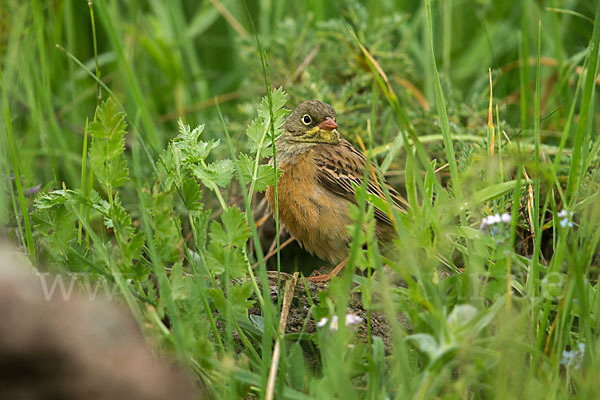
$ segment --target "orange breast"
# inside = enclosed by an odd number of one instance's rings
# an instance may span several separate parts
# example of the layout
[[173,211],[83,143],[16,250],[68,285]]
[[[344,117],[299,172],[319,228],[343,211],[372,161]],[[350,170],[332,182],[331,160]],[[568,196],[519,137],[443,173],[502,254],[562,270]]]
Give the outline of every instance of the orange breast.
[[[348,215],[349,202],[345,199],[332,193],[319,184],[316,178],[316,166],[309,151],[298,156],[293,160],[278,165],[283,172],[278,181],[278,198],[279,218],[286,228],[300,243],[306,250],[322,259],[327,260],[333,263],[338,263],[347,257],[349,238],[346,226],[352,223]],[[265,193],[270,207],[274,210],[275,197],[274,188],[270,186]]]

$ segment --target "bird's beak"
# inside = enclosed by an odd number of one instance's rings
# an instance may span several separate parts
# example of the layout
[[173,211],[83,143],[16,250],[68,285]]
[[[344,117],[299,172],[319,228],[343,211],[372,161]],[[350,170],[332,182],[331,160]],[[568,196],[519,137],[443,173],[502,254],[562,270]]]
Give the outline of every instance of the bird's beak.
[[318,126],[319,131],[317,135],[318,141],[322,143],[335,144],[339,143],[340,139],[339,133],[337,131],[337,125],[335,121],[331,118],[327,117],[325,121],[321,122]]
[[331,131],[337,128],[337,124],[336,123],[332,118],[328,117],[327,117],[325,121],[322,122],[318,125],[321,130]]

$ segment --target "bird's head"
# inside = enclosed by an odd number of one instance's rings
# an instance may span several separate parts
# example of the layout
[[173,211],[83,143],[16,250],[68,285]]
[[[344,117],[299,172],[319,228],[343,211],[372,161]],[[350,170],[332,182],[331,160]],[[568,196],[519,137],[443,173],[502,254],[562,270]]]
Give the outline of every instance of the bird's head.
[[281,137],[286,141],[288,145],[303,147],[309,144],[338,144],[340,141],[340,136],[337,130],[336,117],[336,113],[332,106],[323,102],[316,100],[310,100],[300,103],[297,107],[287,118],[283,126],[284,132]]

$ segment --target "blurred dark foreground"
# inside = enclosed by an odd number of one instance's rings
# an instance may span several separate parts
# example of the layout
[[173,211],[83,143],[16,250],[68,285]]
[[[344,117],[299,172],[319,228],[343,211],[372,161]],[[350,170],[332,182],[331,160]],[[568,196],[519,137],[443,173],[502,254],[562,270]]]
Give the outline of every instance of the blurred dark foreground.
[[191,399],[200,395],[194,391],[192,381],[170,361],[158,359],[153,355],[134,321],[104,299],[97,298],[91,301],[80,293],[73,292],[66,298],[60,290],[55,290],[50,297],[40,283],[40,278],[12,248],[0,240],[0,398],[5,399],[171,399]]

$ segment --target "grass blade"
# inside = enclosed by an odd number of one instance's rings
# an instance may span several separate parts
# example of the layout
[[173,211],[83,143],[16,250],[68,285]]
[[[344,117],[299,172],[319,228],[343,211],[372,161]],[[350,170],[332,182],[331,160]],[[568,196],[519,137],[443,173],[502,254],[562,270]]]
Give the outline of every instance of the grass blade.
[[[18,150],[14,140],[12,120],[6,88],[1,68],[0,69],[0,89],[2,92],[2,98],[4,117],[6,125],[7,143],[9,149],[10,157],[13,169],[13,173],[23,220],[25,229],[25,239],[27,246],[29,257],[34,264],[37,258],[34,244],[27,202],[25,198],[21,181]],[[17,210],[15,210],[15,216],[18,218]],[[9,178],[9,185],[13,185]]]

